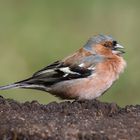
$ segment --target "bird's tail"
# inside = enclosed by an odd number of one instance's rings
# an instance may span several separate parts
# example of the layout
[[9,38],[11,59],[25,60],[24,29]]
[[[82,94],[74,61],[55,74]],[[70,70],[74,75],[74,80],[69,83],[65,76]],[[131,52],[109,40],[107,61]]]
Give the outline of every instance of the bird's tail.
[[3,86],[0,86],[0,90],[14,89],[18,88],[33,89],[41,90],[46,91],[46,87],[44,85],[40,84],[37,83],[38,80],[35,79],[31,77],[31,78],[26,79],[15,83]]
[[0,90],[14,89],[19,88],[23,88],[27,86],[28,85],[27,82],[32,78],[30,78],[20,81],[7,85],[4,86],[0,86]]
[[0,90],[4,90],[17,88],[21,88],[25,86],[26,85],[23,85],[19,83],[13,83],[13,84],[2,86],[0,86]]
[[25,88],[23,87],[27,86],[27,82],[32,78],[29,78],[27,79],[13,83],[8,85],[2,86],[0,86],[0,90],[14,89],[19,88]]

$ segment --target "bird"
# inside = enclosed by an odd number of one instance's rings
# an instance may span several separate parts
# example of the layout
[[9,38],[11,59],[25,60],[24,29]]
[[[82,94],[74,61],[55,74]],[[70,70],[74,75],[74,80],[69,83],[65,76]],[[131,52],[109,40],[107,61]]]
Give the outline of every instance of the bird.
[[0,87],[0,90],[4,90],[14,88],[35,89],[44,91],[56,96],[61,99],[89,100],[96,99],[107,91],[119,77],[119,76],[124,70],[126,66],[126,62],[123,57],[124,51],[123,52],[124,47],[121,45],[110,35],[99,34],[94,36],[93,36],[88,40],[84,46],[71,55],[61,60],[55,61],[49,65],[38,71],[34,73],[31,77],[21,81],[8,85]]

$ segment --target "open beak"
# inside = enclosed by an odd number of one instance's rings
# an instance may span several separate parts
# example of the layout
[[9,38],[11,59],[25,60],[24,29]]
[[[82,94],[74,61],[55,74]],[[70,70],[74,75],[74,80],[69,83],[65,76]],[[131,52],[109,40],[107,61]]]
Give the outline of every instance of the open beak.
[[116,44],[112,50],[112,53],[115,54],[119,55],[125,53],[122,49],[125,48],[119,44]]

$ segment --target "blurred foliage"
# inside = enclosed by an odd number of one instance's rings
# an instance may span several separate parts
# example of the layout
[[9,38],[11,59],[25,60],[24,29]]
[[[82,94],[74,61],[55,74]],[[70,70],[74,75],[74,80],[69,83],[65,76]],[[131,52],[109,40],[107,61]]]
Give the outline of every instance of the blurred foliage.
[[[126,51],[125,58],[128,64],[127,68],[120,78],[110,90],[99,99],[108,102],[115,102],[122,106],[128,104],[140,104],[140,85],[139,87],[140,79],[140,67],[139,63],[140,55],[139,56],[140,48],[139,37],[140,31],[139,27],[140,23],[139,12],[140,14],[140,1],[136,0],[116,0],[118,1],[110,0],[105,1],[101,0],[44,0],[0,0],[0,85],[11,83],[26,78],[36,71],[49,64],[57,59],[60,59],[71,53],[81,47],[89,37],[100,33],[109,34],[116,38],[124,46]],[[39,91],[18,89],[14,90],[0,91],[1,95],[7,98],[12,98],[21,101],[26,101],[37,100],[42,103],[47,103],[58,99],[47,93]]]

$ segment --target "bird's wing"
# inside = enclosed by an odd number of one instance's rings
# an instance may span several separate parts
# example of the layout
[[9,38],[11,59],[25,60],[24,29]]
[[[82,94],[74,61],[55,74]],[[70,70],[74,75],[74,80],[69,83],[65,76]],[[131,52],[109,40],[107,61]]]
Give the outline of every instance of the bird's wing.
[[62,63],[64,62],[58,61],[56,62],[55,62],[50,65],[49,65],[46,67],[35,73],[32,77],[32,79],[47,82],[47,83],[50,82],[50,83],[55,82],[55,83],[58,82],[65,80],[77,79],[78,78],[83,78],[87,76],[91,75],[92,70],[90,69],[85,68],[79,65],[80,66],[75,65],[67,64]]
[[5,89],[21,87],[24,88],[30,88],[35,89],[46,90],[47,86],[49,88],[50,86],[59,82],[65,81],[68,80],[72,80],[80,78],[85,78],[91,75],[95,72],[96,68],[96,64],[98,60],[99,62],[99,58],[98,58],[94,56],[92,58],[88,57],[84,59],[82,57],[81,60],[77,60],[75,64],[74,61],[70,63],[65,63],[62,61],[57,61],[40,70],[33,74],[33,76],[29,78],[15,83],[7,86],[1,87],[0,89]]
[[[46,86],[49,85],[53,85],[51,84],[57,83],[62,81],[75,79],[88,77],[94,73],[96,68],[96,64],[102,61],[102,56],[91,55],[91,56],[84,57],[84,58],[82,57],[75,62],[71,62],[65,63],[62,61],[57,61],[40,70],[34,74],[33,75],[28,82],[34,84],[34,83],[39,84],[44,84],[44,82]],[[69,58],[70,60],[70,57]]]
[[26,88],[36,89],[45,90],[46,92],[46,88],[56,83],[61,82],[66,80],[70,80],[74,79],[83,78],[91,75],[93,71],[91,69],[87,69],[83,67],[79,66],[73,66],[69,64],[70,65],[64,65],[63,62],[59,61],[57,61],[48,66],[33,74],[33,76],[27,79],[17,82],[16,82],[12,84],[0,87],[0,90],[3,90],[13,88],[19,88],[17,87]]
[[59,67],[61,67],[62,63],[60,61],[57,61],[53,62],[53,63],[38,71],[33,74],[33,77],[38,76],[44,74],[51,74],[51,72],[52,72]]

